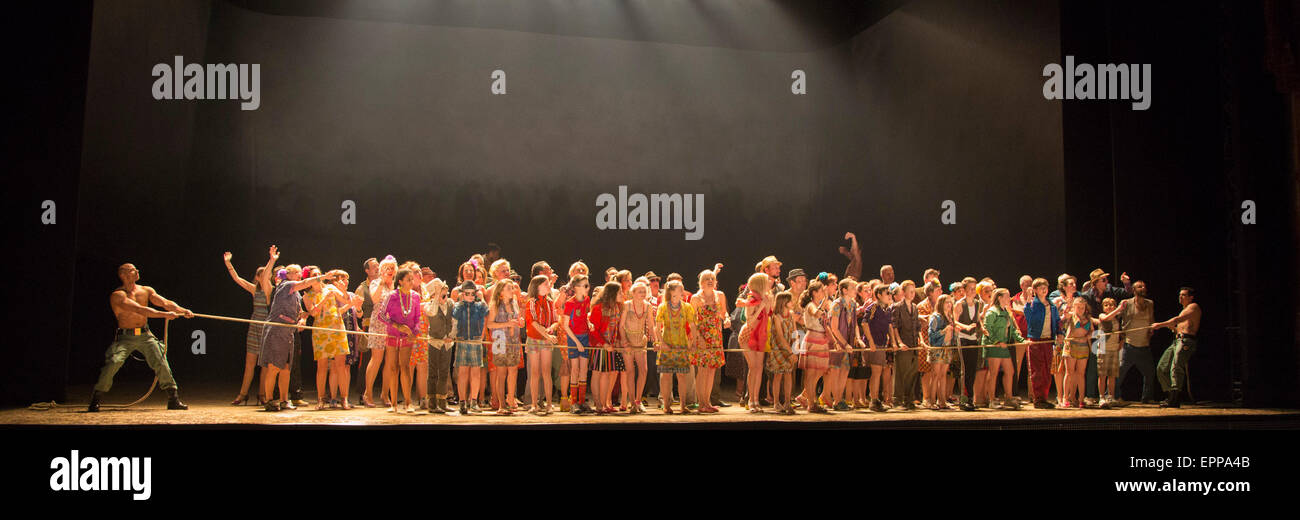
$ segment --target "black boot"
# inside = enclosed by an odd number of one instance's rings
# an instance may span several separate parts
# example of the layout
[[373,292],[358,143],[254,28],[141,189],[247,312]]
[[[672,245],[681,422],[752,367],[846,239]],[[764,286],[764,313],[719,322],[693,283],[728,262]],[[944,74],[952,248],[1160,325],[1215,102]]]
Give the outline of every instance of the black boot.
[[180,400],[177,389],[168,390],[169,398],[167,408],[169,410],[186,410],[189,408]]
[[1181,392],[1176,390],[1170,392],[1166,401],[1161,403],[1160,406],[1162,408],[1180,408],[1181,404],[1180,400]]
[[88,407],[86,412],[99,412],[101,399],[104,394],[105,393],[95,390],[92,393],[91,399]]

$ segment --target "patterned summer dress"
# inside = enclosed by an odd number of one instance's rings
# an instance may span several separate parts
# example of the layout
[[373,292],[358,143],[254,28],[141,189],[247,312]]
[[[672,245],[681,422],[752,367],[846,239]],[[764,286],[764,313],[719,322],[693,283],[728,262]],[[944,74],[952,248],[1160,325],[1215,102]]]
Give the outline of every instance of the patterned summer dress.
[[777,315],[773,317],[771,331],[771,352],[765,359],[766,369],[772,373],[792,373],[797,363],[797,358],[790,347],[794,338],[795,324],[793,317]]
[[619,331],[621,312],[619,308],[605,309],[603,305],[598,304],[591,307],[590,313],[591,321],[595,327],[591,332],[592,343],[593,350],[591,367],[593,371],[606,372],[623,372],[625,368],[622,352],[615,350],[604,350],[608,348],[614,348],[619,347],[621,341]]
[[331,358],[338,355],[347,355],[349,351],[346,335],[343,331],[345,329],[334,294],[338,292],[334,287],[326,287],[324,291],[313,291],[306,294],[304,298],[309,307],[320,306],[319,313],[314,322],[315,327],[338,329],[341,332],[329,332],[318,330],[312,330],[312,340],[314,359],[318,360]]
[[[382,314],[379,310],[377,305],[371,317],[368,332],[376,333],[368,337],[368,348],[375,350],[382,350],[386,345],[386,335],[388,332],[387,322],[382,318]],[[369,293],[372,297],[375,293],[379,293],[380,306],[386,301],[387,295],[393,291],[393,289],[382,285],[382,279],[378,278],[370,282]]]
[[[418,340],[413,342],[410,360],[413,366],[416,364],[427,364],[429,358],[428,347],[428,343],[422,340]],[[418,321],[419,326],[416,330],[417,334],[424,337],[428,337],[428,322],[422,311],[424,300],[422,296],[420,307],[421,311],[419,312]]]
[[694,311],[689,303],[682,302],[677,310],[672,310],[670,304],[664,303],[660,305],[657,312],[656,321],[664,326],[662,340],[665,345],[661,348],[657,349],[656,362],[659,373],[690,373],[690,360],[687,348],[688,328],[694,320]]
[[722,321],[718,314],[718,307],[716,301],[712,304],[702,305],[695,314],[696,333],[700,338],[700,348],[691,351],[691,365],[710,368],[718,368],[724,366],[724,361],[722,341]]
[[[253,311],[250,319],[256,321],[266,321],[269,313],[266,295],[260,287],[256,287],[253,296]],[[262,334],[264,325],[260,324],[250,324],[246,340],[246,352],[257,355],[261,350]]]
[[[506,344],[505,353],[499,354],[493,354],[493,362],[496,368],[516,368],[520,366],[523,359],[522,346],[519,346],[518,327],[511,326],[502,328],[492,329],[492,340],[503,338]],[[513,321],[519,317],[519,311],[517,306],[502,302],[497,308],[492,322],[499,323],[505,323]]]

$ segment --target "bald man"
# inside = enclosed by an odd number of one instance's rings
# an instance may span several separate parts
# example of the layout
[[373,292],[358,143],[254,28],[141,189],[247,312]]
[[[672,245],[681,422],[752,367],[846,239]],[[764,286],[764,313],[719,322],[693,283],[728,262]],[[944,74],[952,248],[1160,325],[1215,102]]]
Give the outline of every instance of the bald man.
[[[123,284],[110,295],[110,306],[118,322],[115,339],[105,354],[105,362],[91,398],[87,412],[99,412],[101,397],[108,392],[112,385],[112,379],[129,355],[135,351],[140,351],[157,377],[160,388],[169,394],[167,409],[172,410],[185,410],[189,408],[179,399],[177,386],[163,351],[163,344],[149,331],[147,318],[175,319],[180,317],[193,318],[192,312],[161,296],[151,287],[136,284],[139,278],[139,272],[133,264],[127,263],[118,267],[118,275]],[[165,308],[166,312],[150,308],[150,304]]]

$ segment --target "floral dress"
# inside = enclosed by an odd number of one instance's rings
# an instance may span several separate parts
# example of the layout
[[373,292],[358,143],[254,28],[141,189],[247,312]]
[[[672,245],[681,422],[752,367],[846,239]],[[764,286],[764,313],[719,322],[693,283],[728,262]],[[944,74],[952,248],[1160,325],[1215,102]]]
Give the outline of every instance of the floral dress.
[[376,308],[373,312],[367,332],[375,333],[375,335],[367,336],[367,347],[373,350],[382,350],[386,345],[386,335],[388,332],[387,324],[382,317],[383,313],[379,312],[378,307],[382,306],[386,300],[387,295],[395,289],[382,285],[382,279],[377,278],[370,282],[368,295],[372,296],[378,292],[380,303],[376,305]]
[[783,374],[792,373],[797,363],[797,358],[793,352],[791,346],[794,338],[795,324],[793,317],[776,315],[772,320],[771,335],[771,350],[765,361],[766,368],[770,373]]
[[718,314],[718,307],[716,303],[702,305],[695,314],[696,332],[700,339],[700,348],[691,351],[691,365],[709,368],[718,368],[724,366],[724,361],[722,341],[722,320]]
[[305,299],[308,305],[313,308],[320,306],[314,323],[315,327],[338,329],[340,332],[330,332],[318,330],[312,330],[313,355],[315,360],[327,359],[339,355],[346,355],[350,352],[343,321],[339,311],[335,294],[339,291],[333,287],[326,287],[324,291],[313,291],[306,294]]
[[[505,351],[499,354],[493,352],[492,360],[495,368],[517,368],[521,366],[523,358],[522,347],[518,338],[519,328],[513,326],[491,329],[491,336],[494,342],[498,340],[506,342]],[[503,302],[497,307],[493,322],[498,323],[507,323],[513,321],[519,317],[519,311],[517,305],[513,304],[507,305]]]
[[694,320],[694,311],[689,303],[682,302],[679,308],[674,311],[669,303],[664,303],[659,306],[656,317],[656,322],[663,325],[664,329],[662,335],[663,347],[657,349],[656,363],[659,373],[690,373],[690,359],[687,347],[689,326]]

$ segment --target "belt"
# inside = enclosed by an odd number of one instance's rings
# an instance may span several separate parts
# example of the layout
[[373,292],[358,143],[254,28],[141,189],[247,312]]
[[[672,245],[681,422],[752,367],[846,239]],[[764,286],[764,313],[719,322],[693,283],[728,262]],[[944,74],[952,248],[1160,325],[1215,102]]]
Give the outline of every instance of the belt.
[[151,334],[149,329],[146,325],[145,327],[129,328],[120,328],[116,329],[116,335],[133,335],[137,336],[147,334]]

